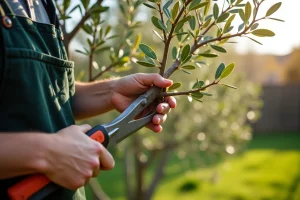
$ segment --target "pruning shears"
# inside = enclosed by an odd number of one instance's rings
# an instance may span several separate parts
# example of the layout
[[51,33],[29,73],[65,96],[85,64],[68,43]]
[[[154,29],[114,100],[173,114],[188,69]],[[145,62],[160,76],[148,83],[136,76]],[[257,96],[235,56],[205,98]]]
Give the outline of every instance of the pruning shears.
[[[129,136],[143,127],[150,122],[155,114],[155,109],[150,110],[145,116],[134,119],[146,108],[157,99],[160,88],[153,87],[147,91],[147,92],[140,96],[120,115],[115,119],[109,123],[101,125],[98,125],[94,127],[86,133],[89,137],[101,143],[104,147],[109,148],[117,144]],[[59,188],[61,187],[52,182],[45,176],[41,174],[35,174],[27,177],[14,185],[8,189],[8,194],[11,200],[40,200],[44,198]]]

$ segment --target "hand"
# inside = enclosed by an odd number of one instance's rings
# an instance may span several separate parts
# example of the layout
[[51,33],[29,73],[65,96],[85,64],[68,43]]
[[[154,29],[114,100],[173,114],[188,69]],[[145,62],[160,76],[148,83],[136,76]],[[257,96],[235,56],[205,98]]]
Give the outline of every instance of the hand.
[[51,138],[49,144],[48,150],[45,156],[46,160],[46,167],[42,172],[52,181],[68,189],[74,190],[86,184],[91,177],[96,177],[99,173],[100,170],[108,170],[114,168],[114,160],[110,153],[99,143],[85,135],[86,132],[92,128],[88,125],[75,126],[77,125],[73,125],[61,130],[56,134],[50,135]]
[[[137,74],[129,75],[115,81],[112,93],[111,102],[115,109],[121,112],[125,110],[136,98],[148,90],[152,86],[154,85],[158,87],[164,88],[168,87],[172,85],[172,81],[164,78],[158,74],[145,74],[139,73]],[[162,129],[161,124],[166,120],[167,116],[166,114],[170,112],[171,108],[176,108],[176,101],[174,97],[168,97],[164,99],[165,103],[160,103],[156,108],[157,114],[153,117],[152,122],[147,125],[148,128],[155,132],[160,132]]]

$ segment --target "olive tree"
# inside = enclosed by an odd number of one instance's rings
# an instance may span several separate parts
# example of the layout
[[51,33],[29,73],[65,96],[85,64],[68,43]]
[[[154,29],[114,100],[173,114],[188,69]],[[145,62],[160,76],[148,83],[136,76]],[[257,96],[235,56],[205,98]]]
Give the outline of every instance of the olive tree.
[[[259,12],[261,6],[266,0],[225,0],[221,1],[201,0],[148,0],[98,1],[82,0],[76,4],[71,4],[70,0],[57,1],[64,38],[64,43],[70,55],[70,43],[81,29],[85,32],[83,45],[75,51],[88,57],[85,71],[88,72],[87,81],[94,81],[103,77],[107,74],[126,71],[132,74],[132,66],[136,69],[141,66],[146,67],[144,71],[156,72],[166,78],[175,77],[179,80],[169,87],[152,94],[160,100],[168,96],[178,96],[180,100],[178,104],[186,105],[187,101],[181,101],[182,96],[186,96],[190,102],[201,102],[205,99],[215,102],[206,107],[206,102],[195,108],[193,105],[180,106],[181,113],[170,114],[172,119],[181,123],[168,125],[166,133],[160,136],[145,134],[135,134],[130,142],[125,142],[120,145],[124,153],[125,163],[129,163],[128,158],[133,156],[135,165],[133,185],[129,179],[133,171],[124,166],[125,173],[127,199],[150,199],[163,176],[164,170],[171,152],[179,147],[185,146],[186,151],[197,152],[203,150],[221,154],[226,151],[230,153],[242,148],[243,141],[249,140],[250,131],[245,117],[246,113],[257,111],[259,105],[251,105],[258,95],[253,91],[248,93],[242,92],[235,92],[235,98],[231,98],[230,92],[225,92],[227,88],[235,89],[239,86],[246,87],[241,80],[227,78],[235,68],[235,63],[213,62],[219,67],[215,68],[206,67],[204,71],[202,67],[208,65],[207,60],[219,60],[217,57],[228,52],[226,44],[235,43],[234,38],[243,37],[259,44],[257,37],[271,37],[276,34],[272,31],[260,26],[259,22],[263,20],[280,20],[272,16],[280,8],[281,2],[276,3],[265,13]],[[154,35],[161,43],[153,45],[148,42],[143,42],[140,27]],[[118,10],[113,13],[121,21],[115,26],[111,26],[109,22],[109,11],[112,4],[118,5]],[[145,12],[145,7],[153,27],[143,27],[143,22],[137,17],[141,9]],[[151,181],[145,181],[145,175],[154,162],[157,166]],[[236,103],[242,99],[245,104],[241,109],[223,105],[227,103]],[[186,115],[192,115],[195,120],[195,113],[201,120],[181,126],[188,119]],[[207,90],[213,86],[220,86],[219,90],[215,88],[214,96]],[[110,58],[105,63],[99,62],[98,56]],[[68,19],[78,19],[73,26],[68,23]],[[239,21],[240,26],[234,27],[234,21]],[[231,80],[236,86],[229,84],[226,80]],[[141,67],[134,71],[143,71]],[[207,108],[216,111],[211,113]],[[177,76],[173,76],[176,71]],[[195,141],[199,142],[194,145]]]

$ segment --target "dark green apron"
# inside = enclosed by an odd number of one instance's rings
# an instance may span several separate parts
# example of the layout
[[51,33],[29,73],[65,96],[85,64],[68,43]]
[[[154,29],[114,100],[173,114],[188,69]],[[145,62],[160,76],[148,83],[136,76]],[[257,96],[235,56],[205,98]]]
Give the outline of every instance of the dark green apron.
[[[73,124],[75,124],[72,109],[72,100],[75,92],[74,77],[74,63],[69,61],[62,41],[62,36],[57,19],[53,2],[49,1],[46,7],[50,19],[51,25],[34,22],[31,19],[19,16],[15,16],[8,5],[4,0],[0,0],[4,12],[0,13],[0,108],[0,132],[20,132],[31,131],[45,132],[50,134]],[[62,188],[46,199],[65,200],[72,199],[75,192]],[[7,199],[6,192],[7,188],[21,178],[14,178],[16,179],[0,180],[0,199],[3,200]]]

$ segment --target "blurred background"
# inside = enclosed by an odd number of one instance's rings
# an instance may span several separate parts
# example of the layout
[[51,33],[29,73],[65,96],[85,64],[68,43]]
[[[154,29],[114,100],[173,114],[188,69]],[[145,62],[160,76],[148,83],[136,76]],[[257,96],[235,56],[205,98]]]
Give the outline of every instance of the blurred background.
[[[111,150],[116,160],[115,170],[101,172],[99,177],[90,185],[85,188],[89,200],[96,199],[145,199],[166,200],[181,199],[260,200],[300,200],[300,41],[299,12],[300,2],[296,0],[282,0],[282,7],[273,15],[286,22],[266,20],[260,26],[271,30],[277,34],[270,38],[257,38],[263,45],[258,44],[244,38],[234,38],[235,44],[225,44],[228,54],[222,54],[218,58],[208,59],[191,76],[177,71],[171,78],[176,82],[182,82],[182,90],[189,88],[196,78],[205,81],[211,80],[220,62],[230,63],[235,61],[236,65],[235,72],[224,83],[237,86],[237,90],[220,87],[215,87],[208,89],[213,96],[203,98],[203,103],[190,101],[185,96],[177,97],[178,107],[169,114],[162,133],[156,134],[144,129],[127,139]],[[131,38],[133,42],[136,35],[140,35],[143,43],[149,44],[159,55],[162,51],[162,42],[150,31],[153,27],[151,20],[152,10],[142,5],[137,9],[132,20],[142,21]],[[78,80],[86,81],[88,58],[73,51],[87,46],[86,34],[82,30],[71,43],[70,58],[76,62],[76,76]],[[113,27],[114,32],[121,35],[124,31],[121,25],[128,19],[120,11],[120,4],[126,5],[127,1],[104,0],[102,5],[109,6],[109,10],[102,18]],[[138,72],[158,72],[130,62],[125,70],[119,69],[106,73],[102,79],[114,76],[122,76]],[[117,116],[117,112],[112,112],[80,123],[87,123],[94,125],[108,122]],[[95,58],[96,66],[94,72],[101,70],[101,66],[107,66],[109,62],[109,56],[106,52],[98,54]],[[260,12],[264,13],[278,0],[266,0]],[[73,28],[79,19],[75,11],[72,19],[68,21],[67,27]],[[120,44],[120,40],[110,41],[109,46],[116,46]],[[238,26],[240,22],[238,21],[233,25]],[[75,0],[71,5],[77,5]]]

